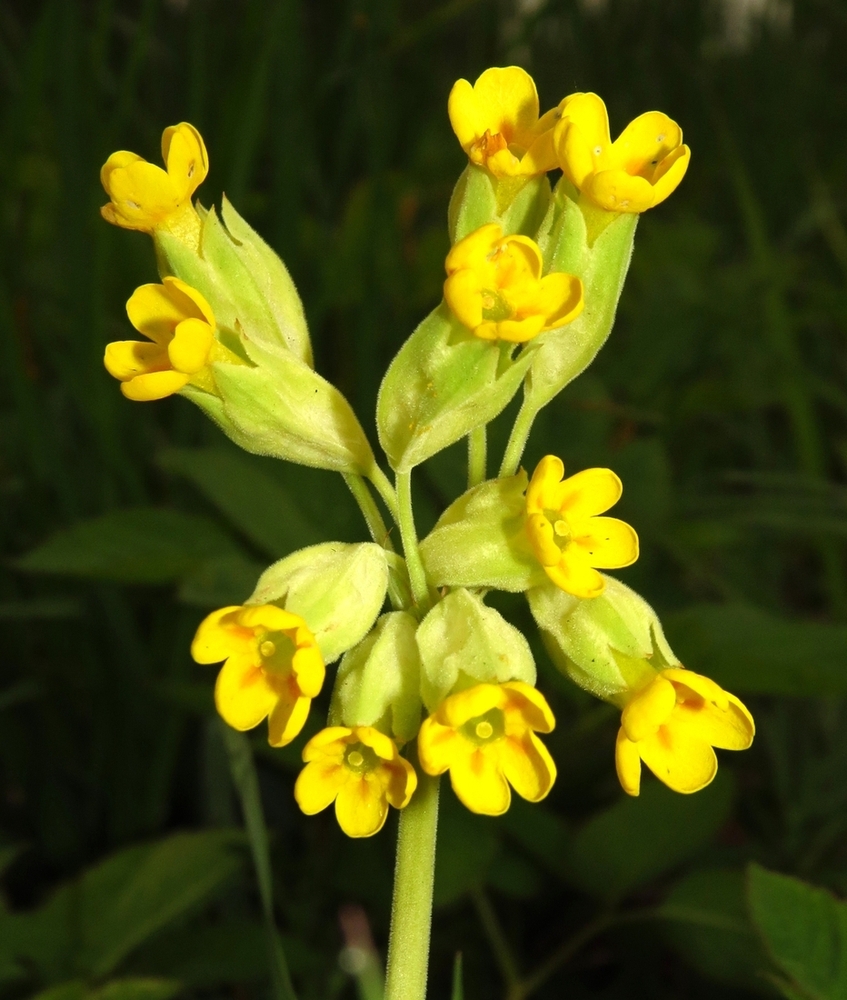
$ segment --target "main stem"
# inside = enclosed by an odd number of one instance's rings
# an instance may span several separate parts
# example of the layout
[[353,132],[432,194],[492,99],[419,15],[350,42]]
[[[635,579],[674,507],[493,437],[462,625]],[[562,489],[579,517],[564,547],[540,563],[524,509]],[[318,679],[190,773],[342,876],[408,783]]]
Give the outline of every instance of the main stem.
[[533,423],[538,411],[534,407],[530,406],[525,398],[522,404],[512,429],[498,476],[503,477],[515,475],[518,470],[520,463]]
[[468,439],[468,489],[472,488],[483,482],[486,477],[487,447],[487,426],[483,424],[470,432]]
[[439,788],[439,778],[427,775],[418,767],[419,785],[409,804],[403,809],[400,816],[385,993],[385,1000],[425,1000],[430,942]]

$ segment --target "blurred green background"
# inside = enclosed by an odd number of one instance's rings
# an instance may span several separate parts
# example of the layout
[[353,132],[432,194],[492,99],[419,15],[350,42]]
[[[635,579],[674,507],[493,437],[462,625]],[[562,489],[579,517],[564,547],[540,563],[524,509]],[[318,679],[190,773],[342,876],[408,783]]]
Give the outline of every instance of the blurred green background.
[[[157,163],[162,128],[185,119],[201,128],[212,173],[198,195],[208,205],[225,193],[285,259],[303,295],[320,371],[340,386],[370,429],[377,386],[394,351],[441,295],[448,195],[465,162],[445,115],[450,85],[491,65],[521,64],[535,76],[544,109],[574,90],[595,90],[607,100],[614,134],[641,111],[660,108],[681,123],[694,154],[688,176],[669,202],[643,216],[616,329],[594,366],[545,411],[532,437],[525,464],[556,451],[570,469],[609,464],[626,484],[618,512],[640,531],[643,556],[620,576],[655,604],[683,663],[718,680],[752,707],[760,730],[751,752],[722,755],[719,779],[698,797],[676,797],[648,777],[640,800],[624,800],[613,771],[615,713],[571,687],[535,642],[540,678],[560,723],[549,742],[561,774],[548,802],[489,821],[464,813],[444,786],[430,996],[448,997],[455,951],[463,952],[465,998],[511,997],[708,998],[847,996],[847,909],[829,896],[768,875],[754,864],[847,893],[847,199],[847,5],[841,0],[275,0],[11,0],[0,5],[0,480],[4,556],[0,572],[0,996],[161,1000],[174,996],[283,997],[267,957],[260,902],[226,748],[241,758],[240,798],[255,819],[248,744],[228,745],[211,707],[214,670],[192,665],[187,650],[196,624],[211,607],[245,598],[262,566],[306,543],[365,538],[364,526],[339,477],[240,454],[184,400],[130,404],[101,366],[105,342],[131,336],[123,305],[135,287],[156,277],[151,241],[103,223],[98,169],[113,149],[130,149]],[[277,920],[300,999],[374,997],[360,948],[368,924],[383,956],[387,937],[395,819],[372,841],[346,841],[329,812],[306,820],[291,799],[305,733],[287,750],[270,752],[261,729],[250,737],[270,836]],[[463,449],[455,446],[416,475],[421,528],[464,488]],[[497,607],[532,634],[523,600],[497,598]],[[498,461],[513,408],[491,434]],[[519,986],[541,967],[530,994]]]

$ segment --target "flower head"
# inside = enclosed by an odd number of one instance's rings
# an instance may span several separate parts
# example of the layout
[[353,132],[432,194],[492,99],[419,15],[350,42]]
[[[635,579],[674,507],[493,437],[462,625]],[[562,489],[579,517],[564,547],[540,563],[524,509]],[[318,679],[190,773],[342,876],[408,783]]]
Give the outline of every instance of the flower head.
[[448,112],[453,130],[471,162],[488,169],[495,177],[512,176],[527,177],[544,173],[556,166],[551,130],[556,122],[556,108],[539,118],[539,101],[534,81],[522,68],[491,68],[482,73],[473,86],[463,78],[455,83],[448,100]]
[[302,811],[311,816],[325,809],[334,801],[337,820],[342,830],[350,837],[368,837],[378,832],[385,823],[389,804],[400,810],[407,805],[417,785],[417,776],[411,764],[399,755],[396,743],[377,729],[366,726],[352,727],[336,726],[323,729],[307,743],[303,751],[303,759],[306,763],[295,784],[295,797]]
[[104,362],[108,372],[121,381],[121,391],[129,399],[146,401],[160,399],[177,392],[191,380],[211,389],[211,376],[205,371],[215,344],[215,317],[209,304],[198,291],[176,277],[165,277],[163,284],[146,284],[137,289],[127,303],[127,311],[131,324],[151,342],[121,341],[107,345]]
[[174,231],[199,232],[199,221],[190,199],[208,174],[208,156],[200,133],[191,124],[181,123],[165,129],[162,138],[162,156],[166,166],[165,170],[130,152],[120,151],[112,154],[101,169],[101,182],[111,201],[100,209],[102,216],[110,223],[125,228],[151,232],[160,227]]
[[449,770],[453,789],[465,806],[473,812],[489,815],[502,815],[509,808],[511,797],[510,785],[526,800],[537,803],[548,794],[556,778],[555,763],[535,732],[550,733],[556,722],[543,696],[534,688],[524,682],[511,681],[503,684],[480,684],[449,696],[422,725],[418,737],[418,749],[421,766],[428,774],[439,775]]
[[457,243],[448,254],[445,265],[448,276],[444,285],[445,299],[456,317],[479,338],[523,343],[546,331],[569,323],[579,315],[584,305],[582,283],[579,278],[563,273],[552,273],[542,277],[543,262],[540,248],[530,238],[519,235],[504,236],[499,224],[491,223],[481,227]]
[[219,714],[230,726],[241,731],[250,730],[268,717],[269,744],[276,747],[285,746],[298,735],[306,720],[312,699],[320,692],[325,676],[324,662],[312,632],[301,617],[273,605],[256,606],[229,606],[214,612],[200,624],[190,650],[196,662],[206,664],[225,661],[216,681],[215,700]]
[[607,110],[602,99],[592,93],[579,93],[565,99],[558,109],[561,119],[555,128],[555,143],[559,164],[569,180],[594,203],[611,212],[641,213],[665,200],[681,182],[690,161],[690,148],[682,143],[682,129],[667,116],[659,112],[648,112],[633,120],[615,141],[611,142]]
[[676,792],[695,793],[710,783],[717,772],[717,760],[713,747],[741,751],[751,745],[755,732],[753,717],[741,702],[710,679],[681,668],[669,668],[660,673],[634,696],[624,708],[616,745],[616,768],[623,790],[636,797],[640,789],[641,761],[645,763],[658,778]]
[[531,548],[552,582],[566,592],[582,598],[598,597],[603,591],[606,582],[596,568],[621,568],[632,564],[638,557],[638,539],[634,530],[620,519],[598,516],[614,505],[622,494],[622,483],[612,470],[598,468],[585,470],[563,480],[564,466],[559,457],[548,455],[536,467],[526,493],[526,530]]

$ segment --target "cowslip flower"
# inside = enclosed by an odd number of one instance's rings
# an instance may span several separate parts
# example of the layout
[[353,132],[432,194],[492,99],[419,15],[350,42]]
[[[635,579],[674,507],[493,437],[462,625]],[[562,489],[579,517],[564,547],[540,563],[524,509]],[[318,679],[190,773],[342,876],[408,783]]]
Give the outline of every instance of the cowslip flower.
[[337,726],[323,729],[304,746],[303,759],[306,765],[297,778],[294,792],[296,801],[306,815],[315,815],[334,802],[337,821],[344,833],[353,838],[373,836],[382,828],[387,818],[389,805],[400,810],[407,805],[417,785],[417,776],[411,764],[399,755],[396,743],[377,729],[368,726],[350,727]]
[[621,568],[635,563],[639,551],[637,534],[627,523],[615,518],[598,516],[613,506],[623,493],[621,481],[611,470],[599,468],[587,469],[564,480],[564,465],[558,457],[549,455],[539,461],[526,491],[526,531],[532,550],[552,582],[563,590],[580,598],[595,598],[603,592],[606,582],[597,569]]
[[197,663],[210,664],[225,661],[218,675],[215,688],[215,701],[218,712],[229,725],[240,731],[252,729],[267,718],[270,746],[283,747],[296,737],[306,721],[311,701],[320,692],[325,676],[324,662],[314,636],[301,617],[273,605],[256,606],[230,606],[213,612],[200,624],[191,647],[191,655]]
[[127,398],[139,401],[157,400],[177,392],[190,381],[214,392],[214,382],[206,367],[212,357],[230,353],[215,342],[215,315],[206,300],[198,291],[176,277],[164,277],[163,284],[149,284],[138,287],[127,303],[127,313],[132,325],[151,342],[123,341],[110,343],[105,349],[104,364],[110,374],[121,381],[121,390]]
[[615,753],[617,774],[624,791],[636,797],[640,792],[641,761],[663,782],[676,792],[693,793],[708,785],[717,773],[717,760],[713,747],[741,751],[751,745],[755,732],[753,717],[741,701],[708,678],[681,668],[670,668],[663,671],[635,695],[624,708]]
[[445,300],[457,318],[477,336],[483,339],[524,343],[545,331],[568,324],[579,315],[584,306],[583,285],[579,278],[563,273],[552,273],[542,277],[543,259],[538,245],[528,237],[518,235],[504,236],[500,224],[490,223],[479,228],[457,243],[448,254],[445,265],[448,276],[444,284]]
[[682,143],[682,129],[662,112],[648,112],[633,120],[615,141],[611,141],[607,110],[601,98],[592,93],[579,93],[565,99],[558,109],[561,118],[554,130],[554,138],[559,164],[567,178],[587,197],[602,208],[614,212],[640,213],[662,202],[676,189],[686,172],[690,158],[690,148]]
[[463,78],[454,84],[448,99],[448,113],[453,130],[471,162],[488,169],[495,177],[528,177],[544,173],[556,167],[552,130],[557,121],[556,108],[539,118],[539,101],[534,81],[523,69],[514,66],[505,68],[491,68],[483,72],[473,86]]
[[547,749],[535,734],[551,732],[556,722],[544,697],[531,685],[518,681],[502,683],[483,683],[450,695],[422,724],[418,737],[418,750],[421,766],[429,775],[439,775],[449,770],[452,786],[457,796],[470,811],[487,815],[501,815],[508,810],[511,800],[510,784],[526,801],[538,802],[548,794],[556,778],[556,767]]
[[190,199],[208,173],[208,156],[201,134],[189,123],[182,123],[165,129],[162,138],[162,157],[167,169],[161,168],[128,151],[119,151],[112,154],[101,169],[101,182],[111,201],[100,209],[104,219],[117,226],[151,233],[160,227],[198,239],[200,221]]

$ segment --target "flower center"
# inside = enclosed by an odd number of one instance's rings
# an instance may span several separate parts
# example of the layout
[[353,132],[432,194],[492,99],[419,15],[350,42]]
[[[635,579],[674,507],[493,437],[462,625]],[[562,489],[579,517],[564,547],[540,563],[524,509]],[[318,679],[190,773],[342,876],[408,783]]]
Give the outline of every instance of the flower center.
[[347,768],[359,774],[367,773],[375,769],[379,762],[379,757],[373,749],[361,743],[356,743],[350,745],[345,752],[344,758],[344,762]]
[[493,708],[482,715],[472,718],[461,727],[462,734],[469,740],[480,747],[501,738],[505,733],[504,717],[501,709]]
[[261,667],[270,673],[283,676],[290,673],[293,658],[297,648],[292,638],[283,631],[261,634],[258,643],[258,651],[262,660]]
[[552,526],[553,530],[553,539],[560,549],[564,550],[570,542],[572,534],[571,528],[567,519],[561,511],[555,510],[545,509],[544,514]]
[[497,322],[510,318],[513,314],[513,310],[503,296],[498,290],[486,288],[482,292],[482,299],[483,319],[490,321]]

